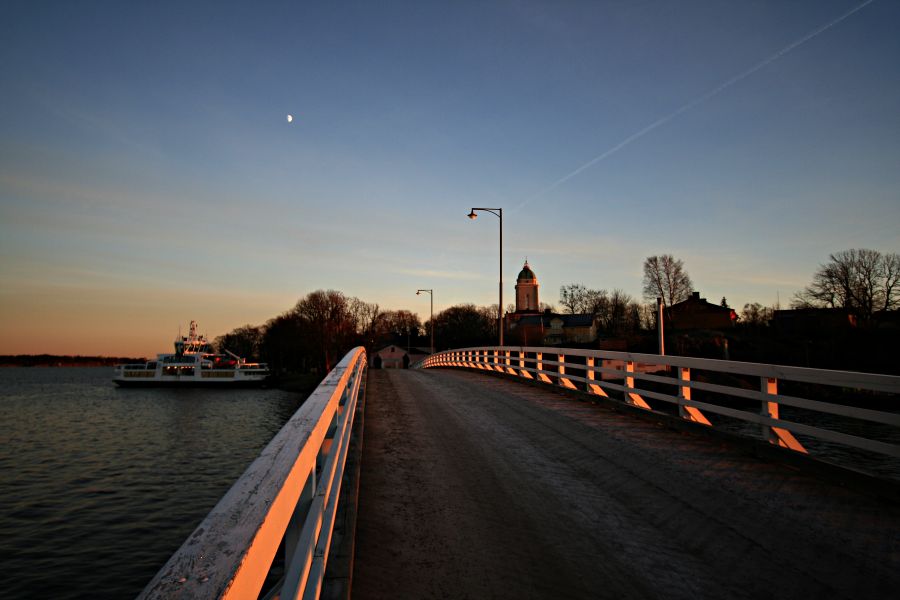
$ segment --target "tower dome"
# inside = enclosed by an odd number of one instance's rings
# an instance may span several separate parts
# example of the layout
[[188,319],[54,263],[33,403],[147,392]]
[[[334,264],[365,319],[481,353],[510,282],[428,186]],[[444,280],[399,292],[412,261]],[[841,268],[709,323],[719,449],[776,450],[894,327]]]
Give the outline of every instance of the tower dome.
[[538,281],[534,273],[531,269],[526,259],[525,263],[516,280],[520,282],[525,281]]

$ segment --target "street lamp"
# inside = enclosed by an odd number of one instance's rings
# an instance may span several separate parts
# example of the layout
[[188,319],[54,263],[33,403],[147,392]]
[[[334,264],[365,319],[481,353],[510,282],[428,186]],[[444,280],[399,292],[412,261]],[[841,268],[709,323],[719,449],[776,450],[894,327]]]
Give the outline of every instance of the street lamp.
[[434,354],[435,349],[434,346],[434,333],[433,310],[433,289],[420,289],[415,293],[418,295],[423,292],[429,293],[430,297],[431,311],[430,323],[431,335],[431,354]]
[[498,217],[500,226],[499,235],[499,257],[500,261],[499,270],[499,299],[498,312],[499,346],[503,346],[503,290],[502,267],[502,208],[472,208],[470,212],[467,216],[473,220],[477,218],[476,211],[482,211],[491,213]]

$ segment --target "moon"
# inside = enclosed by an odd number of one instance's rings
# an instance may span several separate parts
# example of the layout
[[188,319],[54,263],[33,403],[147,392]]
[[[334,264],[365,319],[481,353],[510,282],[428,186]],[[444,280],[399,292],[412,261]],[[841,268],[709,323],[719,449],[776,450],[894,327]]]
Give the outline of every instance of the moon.
[[287,122],[290,123],[293,121],[293,115],[289,114],[287,116]]

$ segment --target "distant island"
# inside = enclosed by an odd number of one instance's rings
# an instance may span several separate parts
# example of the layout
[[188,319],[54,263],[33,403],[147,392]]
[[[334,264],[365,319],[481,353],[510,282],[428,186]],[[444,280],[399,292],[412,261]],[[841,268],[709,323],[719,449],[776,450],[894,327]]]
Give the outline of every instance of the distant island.
[[0,367],[78,367],[101,366],[111,366],[123,363],[138,363],[145,362],[146,358],[93,356],[82,356],[39,354],[41,355],[0,355]]

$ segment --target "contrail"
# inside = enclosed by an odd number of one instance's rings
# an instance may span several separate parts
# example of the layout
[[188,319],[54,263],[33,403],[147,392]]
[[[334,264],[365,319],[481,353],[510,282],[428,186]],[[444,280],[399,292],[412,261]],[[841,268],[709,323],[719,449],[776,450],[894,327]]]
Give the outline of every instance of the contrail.
[[865,0],[865,1],[826,24],[816,29],[781,49],[745,71],[732,77],[711,90],[695,98],[673,111],[658,119],[620,142],[520,203],[513,210],[521,209],[530,202],[551,191],[582,172],[614,154],[631,143],[656,129],[685,112],[710,99],[737,83],[752,75],[783,56],[835,26],[876,0]]

